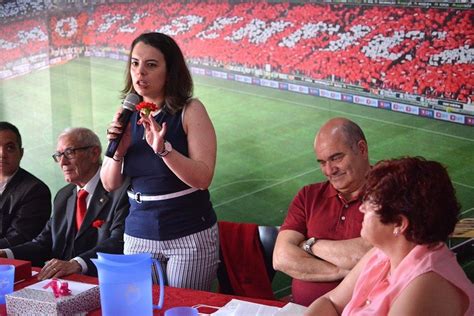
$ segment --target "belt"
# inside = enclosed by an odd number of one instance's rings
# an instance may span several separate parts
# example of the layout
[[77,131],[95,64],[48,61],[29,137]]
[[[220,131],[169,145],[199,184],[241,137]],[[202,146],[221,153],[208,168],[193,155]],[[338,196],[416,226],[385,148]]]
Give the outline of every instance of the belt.
[[196,188],[189,188],[184,190],[167,194],[159,195],[144,195],[139,192],[137,192],[127,191],[127,196],[128,194],[129,198],[134,199],[137,203],[141,203],[144,201],[158,201],[170,199],[187,195],[199,190]]

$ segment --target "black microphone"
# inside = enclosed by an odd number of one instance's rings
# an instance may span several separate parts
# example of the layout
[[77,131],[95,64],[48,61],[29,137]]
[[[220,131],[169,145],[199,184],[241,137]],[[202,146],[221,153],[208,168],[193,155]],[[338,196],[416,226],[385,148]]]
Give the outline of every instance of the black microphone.
[[[137,94],[129,93],[123,101],[122,105],[123,109],[120,116],[118,120],[122,125],[124,132],[130,120],[131,116],[135,110],[135,106],[140,102],[140,98]],[[123,134],[123,132],[117,136],[117,138],[110,140],[106,151],[105,156],[112,158],[114,155],[117,149]]]

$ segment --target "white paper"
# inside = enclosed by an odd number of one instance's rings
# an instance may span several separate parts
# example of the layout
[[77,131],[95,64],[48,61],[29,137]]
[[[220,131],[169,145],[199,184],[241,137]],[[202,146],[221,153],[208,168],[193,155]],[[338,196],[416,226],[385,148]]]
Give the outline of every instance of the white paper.
[[268,316],[272,316],[276,314],[281,308],[266,305],[248,302],[236,299],[233,299],[221,308],[216,312],[210,315],[217,316],[239,316],[243,315]]
[[[22,279],[14,282],[15,285],[22,282],[26,280],[27,279]],[[32,271],[31,276],[34,276],[39,273],[35,271]]]
[[[71,291],[71,295],[76,295],[80,293],[90,289],[96,287],[97,285],[78,282],[72,281],[67,280],[57,279],[59,281],[68,283],[68,287]],[[51,283],[52,279],[47,279],[26,287],[25,288],[33,289],[37,290],[46,291],[52,292],[52,291],[51,287],[45,288],[42,287],[46,286],[50,281]]]
[[288,316],[303,315],[303,314],[307,309],[307,307],[298,304],[292,303],[291,302],[282,307],[276,314],[275,312],[274,316]]

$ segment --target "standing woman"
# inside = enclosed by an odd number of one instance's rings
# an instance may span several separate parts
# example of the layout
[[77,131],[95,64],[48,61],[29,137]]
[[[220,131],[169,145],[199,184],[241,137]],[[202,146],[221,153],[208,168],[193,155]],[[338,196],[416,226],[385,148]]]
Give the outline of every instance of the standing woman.
[[203,105],[199,100],[192,98],[193,82],[180,48],[172,38],[162,33],[144,33],[132,42],[126,77],[126,85],[122,92],[138,94],[143,101],[157,105],[157,109],[148,114],[134,111],[128,126],[122,126],[118,120],[121,110],[117,112],[107,131],[109,141],[124,133],[113,159],[106,157],[101,172],[101,178],[106,190],[112,191],[119,187],[125,176],[131,177],[130,212],[125,225],[124,254],[149,253],[161,262],[169,286],[206,290],[210,290],[212,282],[215,278],[218,264],[218,241],[217,218],[211,203],[208,189],[213,177],[216,159],[216,137],[213,125]]

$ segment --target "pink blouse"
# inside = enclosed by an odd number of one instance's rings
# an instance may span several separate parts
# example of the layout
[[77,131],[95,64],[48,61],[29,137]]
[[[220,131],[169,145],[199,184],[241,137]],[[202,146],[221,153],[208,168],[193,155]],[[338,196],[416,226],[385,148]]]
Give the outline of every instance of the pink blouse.
[[342,316],[353,315],[388,315],[392,302],[399,296],[412,280],[421,275],[431,271],[435,272],[450,282],[464,292],[469,299],[469,306],[465,315],[474,315],[474,286],[466,276],[464,272],[457,262],[454,254],[444,244],[436,248],[429,249],[424,245],[417,245],[402,261],[391,276],[387,276],[390,269],[390,262],[388,257],[380,250],[376,250],[365,266],[356,283],[352,297],[350,301],[343,311]]

